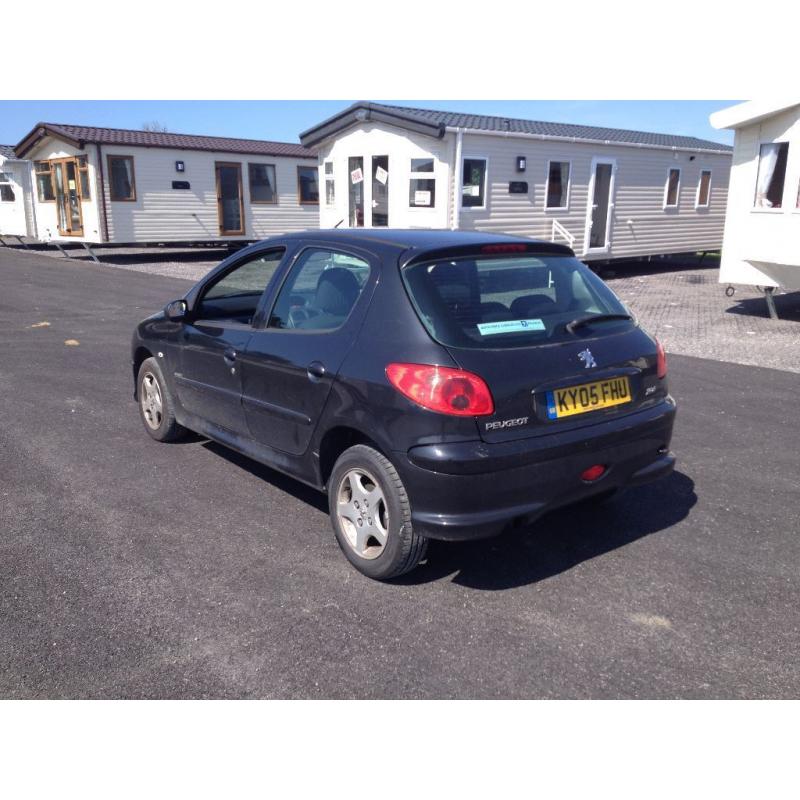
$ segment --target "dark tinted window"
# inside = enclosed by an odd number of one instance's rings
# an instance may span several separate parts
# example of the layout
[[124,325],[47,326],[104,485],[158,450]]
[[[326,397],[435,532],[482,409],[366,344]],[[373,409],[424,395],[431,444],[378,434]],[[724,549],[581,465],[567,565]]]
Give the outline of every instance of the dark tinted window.
[[315,204],[319,202],[318,176],[318,171],[316,167],[298,167],[298,190],[299,202],[302,204]]
[[[413,265],[403,270],[403,278],[421,320],[433,338],[448,346],[482,348],[503,348],[548,343],[574,337],[566,328],[567,323],[582,317],[598,314],[627,314],[627,310],[606,285],[575,257],[527,255],[501,258],[463,258]],[[587,332],[616,330],[633,323],[624,320],[599,323],[580,329]]]
[[320,249],[309,249],[302,254],[293,266],[281,290],[270,318],[269,326],[283,329],[332,330],[341,326],[350,314],[369,276],[369,264],[362,259],[342,253]]
[[462,204],[463,207],[484,207],[485,201],[486,159],[466,158],[463,161]]
[[205,291],[197,311],[197,317],[201,319],[227,319],[247,324],[251,322],[263,293],[281,261],[284,251],[280,249],[261,254],[244,262],[226,274]]
[[251,203],[264,203],[275,204],[277,199],[276,188],[275,166],[271,164],[259,164],[249,163],[248,167],[250,191]]

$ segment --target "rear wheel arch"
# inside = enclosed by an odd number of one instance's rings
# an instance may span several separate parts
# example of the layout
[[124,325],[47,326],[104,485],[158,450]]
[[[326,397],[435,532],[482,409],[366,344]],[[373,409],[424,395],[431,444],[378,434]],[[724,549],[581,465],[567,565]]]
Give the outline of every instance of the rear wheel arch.
[[336,462],[340,455],[349,448],[358,444],[368,445],[387,457],[385,449],[367,434],[356,428],[345,425],[338,425],[327,430],[321,439],[318,450],[319,454],[319,471],[322,486],[326,486]]

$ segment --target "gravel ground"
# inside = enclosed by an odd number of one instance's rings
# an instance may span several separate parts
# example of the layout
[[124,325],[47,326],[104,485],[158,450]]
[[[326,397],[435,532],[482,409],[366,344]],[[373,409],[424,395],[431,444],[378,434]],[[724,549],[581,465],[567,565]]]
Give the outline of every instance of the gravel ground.
[[660,339],[668,352],[734,363],[800,372],[800,292],[776,296],[775,300],[780,320],[769,319],[764,295],[755,288],[737,286],[735,296],[725,297],[725,286],[718,282],[718,271],[714,265],[703,268],[682,268],[676,265],[663,272],[644,274],[617,269],[617,275],[607,282],[637,316],[645,328]]
[[[725,297],[725,286],[718,283],[718,260],[711,255],[700,267],[696,258],[670,258],[648,262],[627,262],[597,269],[637,316],[645,328],[660,338],[668,352],[728,362],[800,372],[800,349],[797,345],[800,332],[800,292],[775,297],[780,320],[769,319],[764,296],[756,288],[738,287],[733,298]],[[106,266],[144,273],[198,281],[229,254],[226,248],[199,248],[198,249],[152,248],[95,248],[96,254]],[[85,251],[71,250],[70,261],[92,263]],[[66,258],[54,248],[48,248],[35,253],[61,260]]]

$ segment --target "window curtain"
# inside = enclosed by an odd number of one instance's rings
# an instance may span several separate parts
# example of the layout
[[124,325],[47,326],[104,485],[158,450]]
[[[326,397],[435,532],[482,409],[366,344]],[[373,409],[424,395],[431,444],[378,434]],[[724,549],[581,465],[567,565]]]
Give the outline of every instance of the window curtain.
[[779,149],[779,143],[761,145],[760,152],[756,196],[756,207],[772,207],[772,202],[767,198],[767,194],[774,175],[778,159]]

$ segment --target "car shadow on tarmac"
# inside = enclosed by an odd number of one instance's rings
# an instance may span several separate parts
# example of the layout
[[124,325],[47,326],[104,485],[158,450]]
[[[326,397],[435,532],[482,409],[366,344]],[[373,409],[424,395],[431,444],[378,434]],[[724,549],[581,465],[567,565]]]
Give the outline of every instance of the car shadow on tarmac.
[[482,590],[501,590],[531,584],[567,571],[580,563],[629,544],[651,534],[667,531],[687,516],[697,500],[692,479],[683,473],[674,472],[669,477],[655,483],[629,490],[603,505],[580,504],[550,513],[531,526],[510,531],[496,538],[467,542],[431,542],[425,562],[412,572],[393,581],[405,585],[428,583],[451,575],[454,583]]
[[322,492],[237,452],[211,440],[205,440],[203,446],[217,455],[222,457],[231,463],[243,469],[280,490],[321,511],[328,515],[328,508],[327,497]]
[[[581,504],[551,512],[533,525],[509,531],[498,537],[468,542],[430,541],[426,560],[410,573],[392,581],[396,585],[414,585],[432,582],[451,576],[454,583],[478,589],[501,590],[531,584],[566,571],[580,563],[629,544],[643,537],[668,530],[686,517],[697,501],[693,479],[680,472],[673,472],[669,477],[645,486],[631,489],[602,505]],[[213,441],[205,440],[203,446],[235,465],[327,515],[327,498],[323,493]],[[323,534],[332,534],[328,525]]]

